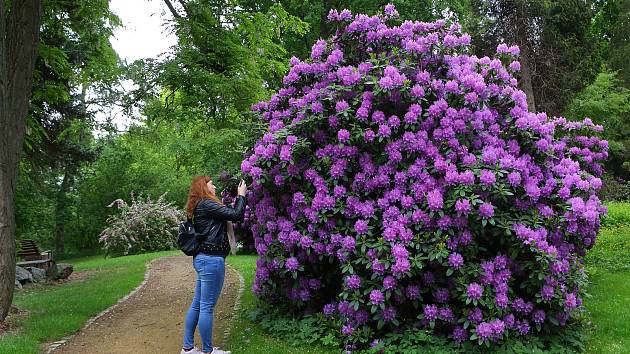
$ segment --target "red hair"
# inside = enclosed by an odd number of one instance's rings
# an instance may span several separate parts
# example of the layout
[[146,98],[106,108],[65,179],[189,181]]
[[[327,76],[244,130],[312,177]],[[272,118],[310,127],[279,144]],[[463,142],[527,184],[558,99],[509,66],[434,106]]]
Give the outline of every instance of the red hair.
[[223,204],[218,197],[210,192],[206,184],[211,180],[210,176],[196,176],[192,180],[186,205],[187,214],[188,218],[192,218],[195,209],[200,200],[204,198],[210,199],[222,205]]

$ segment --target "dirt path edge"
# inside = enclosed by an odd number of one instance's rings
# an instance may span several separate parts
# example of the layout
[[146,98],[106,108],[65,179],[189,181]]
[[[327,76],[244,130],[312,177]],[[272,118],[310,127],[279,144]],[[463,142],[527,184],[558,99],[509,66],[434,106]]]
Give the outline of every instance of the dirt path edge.
[[93,323],[100,318],[109,313],[110,313],[119,306],[126,301],[132,296],[145,287],[148,281],[151,274],[152,265],[158,258],[156,258],[147,263],[147,269],[144,275],[144,279],[136,288],[126,295],[120,299],[114,304],[104,310],[95,316],[87,320],[85,324],[76,332],[57,341],[51,343],[47,345],[46,354],[50,354],[54,352],[65,344],[79,333],[84,331]]
[[229,343],[229,337],[231,333],[232,328],[237,320],[239,314],[241,303],[241,298],[245,287],[245,283],[244,278],[240,272],[234,267],[230,265],[226,265],[239,276],[239,287],[234,304],[232,314],[231,323],[226,329],[224,333],[224,343]]

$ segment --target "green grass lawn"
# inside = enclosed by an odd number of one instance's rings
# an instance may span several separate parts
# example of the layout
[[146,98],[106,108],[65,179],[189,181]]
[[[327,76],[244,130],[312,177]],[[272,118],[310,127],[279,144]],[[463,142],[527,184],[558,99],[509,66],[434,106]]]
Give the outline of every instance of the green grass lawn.
[[33,354],[41,352],[41,343],[57,340],[80,329],[87,320],[110,306],[137,287],[143,279],[146,269],[146,263],[150,260],[167,255],[180,254],[178,250],[115,258],[105,258],[101,255],[63,261],[73,264],[75,271],[89,271],[93,273],[84,281],[51,286],[47,285],[39,286],[15,292],[14,303],[20,310],[26,311],[26,315],[13,315],[8,318],[12,326],[18,329],[16,333],[6,335],[0,339],[0,353],[23,354]]
[[266,353],[271,354],[300,353],[308,354],[309,353],[335,354],[339,351],[331,351],[328,349],[317,347],[294,347],[289,345],[282,340],[274,337],[265,332],[257,323],[254,323],[248,319],[247,312],[255,306],[255,298],[250,289],[253,282],[256,265],[256,256],[247,256],[241,255],[237,256],[228,256],[227,263],[238,270],[244,278],[245,282],[245,289],[241,298],[241,310],[231,330],[229,348],[234,354]]
[[630,202],[612,202],[606,204],[608,211],[607,215],[602,219],[602,227],[607,228],[611,228],[625,226],[630,226]]
[[598,237],[597,243],[586,259],[588,272],[591,276],[592,284],[588,292],[593,296],[584,302],[591,314],[593,323],[595,327],[588,344],[588,353],[630,353],[630,297],[630,226],[622,226],[622,227],[602,229]]
[[626,272],[621,273],[611,273],[601,274],[593,278],[593,284],[590,290],[592,297],[586,301],[586,306],[590,311],[595,329],[590,338],[587,353],[630,353],[630,323],[628,320],[630,317],[630,273]]

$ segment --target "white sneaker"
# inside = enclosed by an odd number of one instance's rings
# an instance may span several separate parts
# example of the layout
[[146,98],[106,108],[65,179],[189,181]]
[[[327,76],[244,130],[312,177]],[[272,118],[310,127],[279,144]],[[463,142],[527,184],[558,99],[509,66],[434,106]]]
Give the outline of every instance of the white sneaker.
[[187,351],[182,348],[180,354],[202,354],[202,353],[197,347],[193,347],[193,348]]
[[231,354],[231,351],[225,351],[218,348],[220,347],[213,347],[213,351],[209,354]]

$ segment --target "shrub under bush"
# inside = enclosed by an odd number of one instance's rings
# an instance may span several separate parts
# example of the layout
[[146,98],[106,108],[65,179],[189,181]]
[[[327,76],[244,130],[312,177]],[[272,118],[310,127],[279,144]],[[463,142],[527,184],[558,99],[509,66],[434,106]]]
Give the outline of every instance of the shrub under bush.
[[173,249],[176,244],[178,222],[184,219],[184,213],[163,200],[164,194],[154,201],[148,196],[145,201],[132,195],[130,206],[124,200],[118,199],[110,204],[110,207],[114,205],[121,209],[120,213],[110,216],[107,221],[109,226],[101,232],[99,240],[107,255],[118,256]]
[[598,194],[602,200],[607,201],[630,201],[630,181],[625,181],[607,173],[602,176],[602,187]]
[[607,143],[592,135],[602,130],[587,119],[580,123],[527,111],[526,95],[517,88],[518,48],[500,45],[494,58],[467,55],[470,39],[457,24],[410,22],[396,23],[397,11],[389,4],[384,15],[372,16],[331,11],[328,19],[338,26],[335,37],[315,43],[310,60],[291,59],[291,70],[284,79],[285,86],[267,102],[258,103],[254,108],[269,125],[269,132],[255,145],[253,153],[241,165],[244,174],[251,176],[252,229],[259,258],[253,291],[263,300],[299,314],[322,312],[333,322],[349,347],[374,345],[387,334],[415,327],[424,328],[467,346],[488,344],[535,333],[553,332],[580,316],[585,278],[581,259],[595,241],[604,208],[595,194],[601,186],[601,161],[607,157]]

